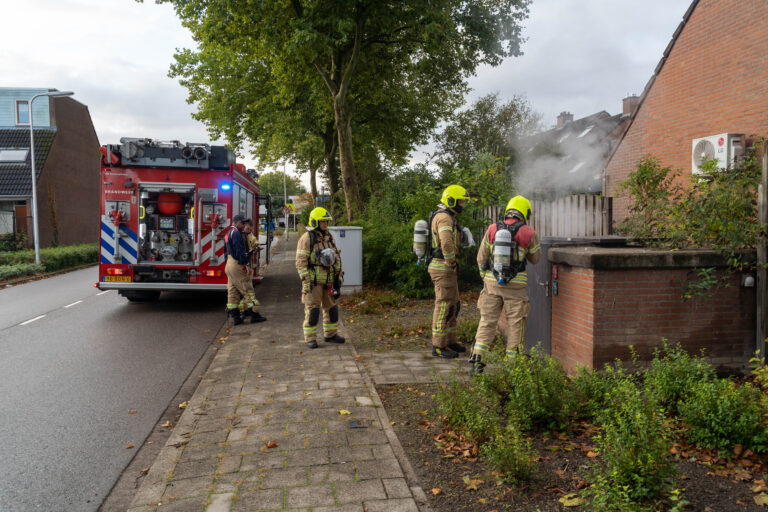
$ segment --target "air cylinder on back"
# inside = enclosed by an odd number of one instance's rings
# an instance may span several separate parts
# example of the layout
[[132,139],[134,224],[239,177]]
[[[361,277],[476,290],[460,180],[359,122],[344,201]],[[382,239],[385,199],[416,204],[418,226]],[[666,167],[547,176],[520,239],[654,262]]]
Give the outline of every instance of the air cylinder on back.
[[501,229],[497,231],[493,245],[493,268],[494,272],[498,277],[498,284],[506,284],[506,282],[502,275],[504,270],[510,267],[511,263],[512,236],[508,229]]
[[427,246],[428,223],[424,220],[417,220],[414,226],[413,251],[419,260],[423,260],[426,254]]

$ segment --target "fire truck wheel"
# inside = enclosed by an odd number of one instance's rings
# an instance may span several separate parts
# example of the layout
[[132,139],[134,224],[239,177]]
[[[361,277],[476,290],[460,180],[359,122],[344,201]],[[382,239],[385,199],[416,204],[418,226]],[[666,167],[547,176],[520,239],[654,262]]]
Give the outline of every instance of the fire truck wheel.
[[156,301],[160,295],[160,291],[153,291],[151,290],[147,291],[127,290],[125,291],[121,291],[120,294],[132,302],[149,302]]

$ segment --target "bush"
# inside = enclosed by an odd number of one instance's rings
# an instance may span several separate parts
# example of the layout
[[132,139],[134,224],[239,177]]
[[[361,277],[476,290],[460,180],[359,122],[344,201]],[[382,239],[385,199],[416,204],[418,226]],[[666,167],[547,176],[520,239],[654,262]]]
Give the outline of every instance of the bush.
[[0,265],[0,281],[4,281],[9,279],[42,273],[45,271],[44,266],[31,263],[18,263],[11,265]]
[[571,383],[575,397],[575,401],[578,403],[577,414],[580,418],[590,421],[595,421],[606,411],[606,407],[611,392],[623,381],[631,378],[618,360],[614,366],[608,365],[601,371],[592,370],[586,367],[580,367],[575,376],[571,379]]
[[501,473],[505,481],[512,482],[521,482],[529,479],[536,466],[537,453],[531,446],[530,440],[524,436],[514,423],[510,423],[504,430],[496,431],[490,440],[480,448],[480,453],[490,467]]
[[[82,265],[98,263],[99,252],[99,248],[98,244],[80,244],[82,245],[65,246],[40,249],[40,259],[45,271],[49,272]],[[6,253],[0,253],[0,265],[13,265],[23,263],[33,263],[35,260],[34,250],[27,249],[21,251]]]
[[21,250],[25,247],[27,242],[27,238],[26,234],[22,233],[15,234],[13,233],[0,234],[0,252],[9,251],[17,251]]
[[766,398],[762,391],[747,383],[738,386],[732,381],[724,378],[697,384],[690,395],[679,404],[680,417],[687,425],[685,436],[691,442],[701,446],[730,452],[737,443],[746,448],[758,453],[766,452],[768,448],[768,430],[766,430]]
[[574,399],[569,380],[560,362],[543,352],[538,348],[532,348],[530,356],[524,355],[498,360],[494,357],[490,357],[491,364],[479,380],[481,384],[489,393],[497,396],[505,415],[513,420],[524,430],[550,429],[566,425],[574,409]]
[[463,320],[458,322],[456,332],[457,341],[461,342],[465,344],[470,345],[474,342],[475,335],[479,324],[479,321]]
[[436,397],[438,412],[445,417],[445,422],[452,427],[465,433],[470,440],[481,444],[494,436],[495,432],[500,429],[501,419],[499,415],[500,407],[496,396],[488,393],[482,387],[452,378],[439,382],[439,390]]
[[678,402],[688,396],[699,383],[711,381],[715,378],[715,371],[712,365],[702,356],[690,356],[679,344],[671,348],[664,339],[662,350],[654,349],[654,357],[644,377],[646,389],[649,397],[667,410],[673,413],[678,413]]
[[[615,389],[608,394],[608,409],[604,416],[603,432],[597,436],[598,450],[603,463],[595,466],[590,494],[594,508],[601,510],[633,510],[632,504],[648,504],[660,498],[670,490],[670,483],[675,471],[675,464],[668,452],[670,431],[663,414],[653,402],[646,400],[638,386],[628,378],[619,381]],[[642,511],[642,506],[633,508]]]

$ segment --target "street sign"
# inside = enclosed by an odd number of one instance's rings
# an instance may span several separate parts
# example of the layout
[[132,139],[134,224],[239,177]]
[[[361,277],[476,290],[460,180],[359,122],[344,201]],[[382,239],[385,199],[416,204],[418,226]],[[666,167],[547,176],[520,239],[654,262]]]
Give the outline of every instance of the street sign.
[[287,203],[286,205],[287,213],[291,213],[291,214],[295,213],[295,205],[292,203]]

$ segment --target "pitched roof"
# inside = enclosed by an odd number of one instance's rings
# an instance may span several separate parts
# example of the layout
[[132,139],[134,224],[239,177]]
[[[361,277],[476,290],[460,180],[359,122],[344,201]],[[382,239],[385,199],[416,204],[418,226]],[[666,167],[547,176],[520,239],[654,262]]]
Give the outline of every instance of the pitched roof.
[[525,169],[522,186],[533,195],[552,196],[574,193],[599,193],[602,189],[602,171],[604,162],[613,147],[619,128],[629,118],[621,114],[612,115],[605,111],[601,111],[589,116],[569,122],[560,128],[555,128],[532,136],[522,141],[523,145],[521,156],[524,162],[523,167]]
[[[29,197],[32,193],[30,176],[31,172],[31,159],[29,154],[24,162],[8,163],[0,163],[0,196]],[[38,181],[46,161],[56,133],[56,128],[34,128],[35,152],[35,168]],[[28,128],[0,128],[0,149],[30,149],[30,133]]]

